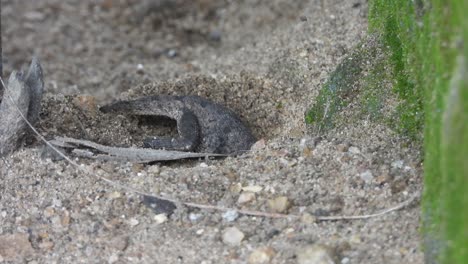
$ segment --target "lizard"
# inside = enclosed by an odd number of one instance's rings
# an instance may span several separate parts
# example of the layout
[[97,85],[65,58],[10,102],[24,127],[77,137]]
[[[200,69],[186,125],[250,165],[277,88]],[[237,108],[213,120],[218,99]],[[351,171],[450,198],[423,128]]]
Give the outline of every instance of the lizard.
[[150,137],[144,140],[143,146],[148,148],[222,154],[239,154],[249,150],[256,140],[249,128],[245,126],[239,117],[231,110],[221,105],[204,98],[197,96],[181,96],[160,95],[156,96],[149,96],[134,100],[124,101],[118,101],[101,107],[100,110],[105,113],[113,113],[128,114],[140,116],[160,116],[167,117],[176,121],[177,125],[178,137],[173,138],[165,137]]

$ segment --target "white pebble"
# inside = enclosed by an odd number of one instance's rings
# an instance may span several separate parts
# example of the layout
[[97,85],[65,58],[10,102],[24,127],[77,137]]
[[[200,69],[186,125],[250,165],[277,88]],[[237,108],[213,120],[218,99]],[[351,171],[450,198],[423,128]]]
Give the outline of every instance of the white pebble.
[[168,218],[167,218],[166,214],[158,214],[153,217],[154,221],[158,224],[161,224],[167,221]]
[[364,172],[360,174],[360,178],[367,184],[369,184],[373,179],[374,178],[373,175],[370,170],[368,170],[364,171]]
[[199,213],[190,213],[189,216],[190,221],[194,222],[199,220],[203,215]]
[[403,168],[403,166],[404,162],[402,160],[399,160],[392,162],[391,165],[393,168],[397,168],[399,169]]
[[352,147],[349,147],[348,152],[355,154],[359,154],[360,153],[360,149],[354,146],[350,146]]
[[334,257],[332,250],[325,246],[320,244],[314,244],[301,249],[297,251],[296,256],[297,254],[297,263],[300,264],[335,264]]
[[230,222],[235,221],[239,216],[239,214],[237,210],[228,210],[230,211],[226,211],[222,216],[225,221]]
[[248,203],[255,200],[256,198],[255,194],[252,192],[244,192],[240,194],[237,203],[239,204],[243,204]]
[[223,233],[222,238],[223,243],[224,243],[231,246],[236,246],[240,245],[241,241],[243,240],[245,236],[243,232],[241,232],[238,228],[234,227],[228,227],[230,228],[226,228]]
[[248,186],[242,187],[242,190],[246,192],[250,192],[255,193],[260,192],[263,188],[260,186],[254,185],[250,185],[252,186]]
[[128,222],[131,227],[134,227],[138,225],[139,223],[139,221],[135,218],[131,218]]

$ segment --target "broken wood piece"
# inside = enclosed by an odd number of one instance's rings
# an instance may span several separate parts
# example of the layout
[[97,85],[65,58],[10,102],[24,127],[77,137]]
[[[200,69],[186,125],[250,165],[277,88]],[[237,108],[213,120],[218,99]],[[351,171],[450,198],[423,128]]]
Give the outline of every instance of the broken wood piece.
[[112,147],[103,145],[90,141],[64,137],[57,137],[50,141],[49,141],[52,145],[71,150],[73,154],[82,157],[103,160],[123,161],[137,163],[146,163],[158,161],[167,161],[194,158],[217,157],[225,157],[229,155],[223,154],[199,153],[178,151],[160,150],[145,148],[134,148]]
[[3,99],[0,105],[0,158],[14,151],[18,146],[21,139],[28,129],[27,120],[30,124],[34,124],[39,118],[43,89],[43,80],[42,69],[38,60],[34,58],[25,77],[23,73],[14,71],[11,74],[5,89]]

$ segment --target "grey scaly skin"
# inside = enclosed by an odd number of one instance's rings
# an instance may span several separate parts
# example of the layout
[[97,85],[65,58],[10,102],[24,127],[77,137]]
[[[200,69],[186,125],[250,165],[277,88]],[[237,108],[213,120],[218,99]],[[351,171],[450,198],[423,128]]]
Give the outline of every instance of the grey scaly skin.
[[121,101],[101,107],[101,111],[145,116],[163,116],[176,120],[179,137],[175,138],[149,138],[144,141],[144,146],[157,149],[161,149],[224,154],[238,154],[249,150],[256,140],[249,129],[244,125],[237,115],[230,110],[223,106],[197,96],[162,96],[152,96],[130,101]]
[[44,86],[42,69],[38,60],[34,57],[26,75],[20,72],[13,71],[11,74],[0,105],[0,158],[14,151],[18,146],[20,140],[27,131],[28,127],[26,122],[21,115],[19,111],[25,116],[32,125],[38,120],[40,112],[42,95]]

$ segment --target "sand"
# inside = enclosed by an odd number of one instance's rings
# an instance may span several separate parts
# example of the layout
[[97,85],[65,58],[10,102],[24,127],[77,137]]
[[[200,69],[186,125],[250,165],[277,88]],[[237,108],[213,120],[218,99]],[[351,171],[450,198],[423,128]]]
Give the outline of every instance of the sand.
[[[135,98],[152,94],[200,95],[227,106],[238,114],[259,140],[253,150],[236,158],[190,160],[142,165],[117,162],[106,162],[72,157],[91,175],[50,153],[41,141],[30,135],[16,153],[0,161],[0,260],[24,263],[263,263],[299,263],[311,245],[321,245],[330,249],[329,255],[338,263],[423,263],[419,229],[420,205],[417,201],[400,210],[370,219],[314,222],[311,216],[366,215],[394,206],[421,192],[422,184],[421,152],[387,127],[363,120],[354,120],[342,128],[319,134],[312,134],[304,124],[304,113],[313,102],[322,84],[347,53],[367,35],[367,1],[294,1],[282,0],[238,1],[151,1],[111,0],[93,1],[33,0],[27,1],[2,1],[3,50],[5,73],[25,66],[34,55],[40,58],[44,68],[46,93],[38,129],[48,139],[58,136],[70,136],[115,146],[140,146],[144,136],[174,134],[173,123],[165,121],[161,130],[154,126],[155,120],[100,114],[96,107],[118,99]],[[289,206],[279,209],[282,213],[300,216],[280,219],[245,215],[231,218],[218,211],[179,206],[167,219],[145,206],[140,195],[108,184],[95,176],[102,176],[135,189],[183,201],[222,207],[271,212],[271,202],[285,196]],[[241,241],[230,231],[233,226],[244,235]]]

